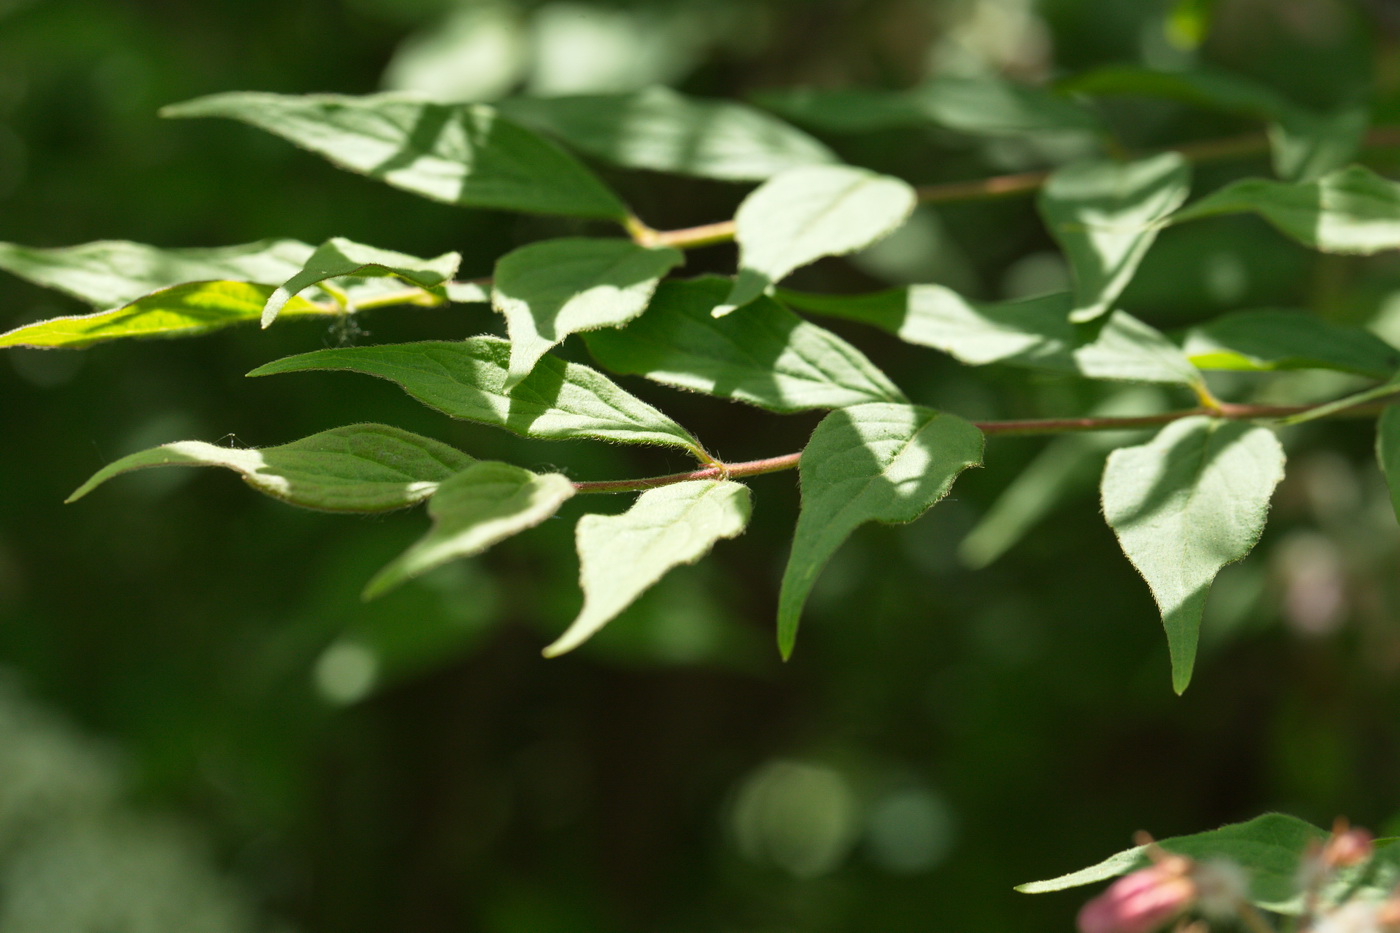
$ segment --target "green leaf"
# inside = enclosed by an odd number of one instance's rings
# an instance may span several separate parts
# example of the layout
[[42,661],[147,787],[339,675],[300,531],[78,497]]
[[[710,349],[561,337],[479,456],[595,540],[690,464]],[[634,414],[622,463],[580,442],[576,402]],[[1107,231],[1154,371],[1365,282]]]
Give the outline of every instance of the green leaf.
[[559,656],[583,644],[675,566],[694,563],[708,553],[717,541],[742,534],[750,515],[749,488],[731,481],[691,481],[645,491],[627,512],[615,516],[585,515],[577,525],[576,535],[581,567],[580,580],[585,596],[583,609],[563,635],[543,651],[546,657]]
[[515,390],[504,389],[511,345],[503,339],[482,336],[456,342],[426,342],[326,349],[281,359],[253,370],[248,376],[319,370],[343,370],[371,375],[397,383],[415,399],[450,416],[500,427],[522,436],[550,439],[590,438],[637,444],[655,444],[685,448],[701,459],[709,460],[696,440],[679,425],[654,408],[633,397],[603,375],[587,367],[546,356]]
[[509,118],[538,131],[554,135],[572,147],[624,167],[734,181],[761,181],[795,166],[838,162],[831,151],[808,135],[764,113],[735,102],[692,99],[662,86],[627,94],[508,99],[497,106]]
[[332,95],[288,96],[266,93],[240,92],[208,96],[162,109],[163,117],[228,117],[282,137],[342,167],[433,200],[464,206],[618,220],[627,218],[626,207],[598,179],[571,156],[549,142],[497,115],[493,108],[478,104],[442,104],[393,93],[356,97]]
[[126,241],[100,241],[69,247],[45,249],[0,242],[0,268],[36,284],[58,290],[101,310],[118,308],[159,289],[187,283],[228,280],[274,285],[295,274],[314,250],[306,244],[291,240],[265,240],[242,245],[208,249],[163,249]]
[[1194,365],[1201,369],[1263,371],[1302,369],[1327,369],[1384,379],[1400,368],[1400,351],[1368,331],[1332,324],[1309,312],[1271,309],[1232,312],[1188,330],[1182,347]]
[[[256,321],[260,318],[264,305],[274,290],[273,286],[229,281],[189,283],[162,289],[116,309],[83,315],[58,317],[25,325],[0,335],[0,347],[64,348],[76,349],[111,340],[130,338],[195,336],[235,324]],[[297,297],[285,306],[284,314],[288,316],[341,316],[341,309],[315,304]]]
[[570,334],[607,327],[617,328],[643,313],[662,276],[685,261],[682,252],[668,247],[649,248],[621,239],[568,238],[532,244],[509,253],[497,262],[492,299],[494,307],[505,315],[512,348],[506,388],[511,389],[527,377],[541,357]]
[[779,413],[841,407],[873,401],[906,402],[900,390],[858,350],[831,332],[805,321],[770,299],[760,297],[741,314],[715,319],[710,312],[728,293],[729,280],[708,276],[697,280],[662,283],[645,314],[621,331],[600,331],[585,336],[589,349],[603,366],[617,373],[641,375],[661,383],[745,402]]
[[[1157,844],[1167,851],[1197,860],[1228,859],[1244,869],[1250,880],[1250,899],[1256,906],[1272,911],[1295,914],[1300,911],[1302,898],[1297,888],[1297,873],[1301,858],[1309,848],[1327,840],[1328,833],[1299,819],[1279,813],[1270,813],[1245,822],[1227,825],[1215,830],[1160,840]],[[1095,865],[1054,879],[1020,885],[1015,890],[1025,893],[1048,893],[1100,882],[1151,864],[1144,847],[1138,846],[1122,851]]]
[[736,214],[736,237],[740,253],[740,273],[726,302],[713,312],[720,317],[754,300],[791,271],[822,257],[847,254],[865,247],[894,231],[907,219],[917,202],[915,190],[902,180],[859,169],[841,166],[815,166],[790,170],[765,183],[745,199]]
[[1364,107],[1353,106],[1318,115],[1295,107],[1289,107],[1269,129],[1275,172],[1283,179],[1289,181],[1312,181],[1345,167],[1355,159],[1361,148],[1369,123],[1369,114]]
[[1102,127],[1093,113],[1069,98],[1046,89],[983,77],[943,76],[911,89],[896,91],[868,89],[818,90],[802,89],[760,93],[757,102],[796,122],[833,133],[865,133],[878,130],[935,125],[973,135],[1010,136],[1050,133],[1098,133]]
[[1171,654],[1174,690],[1183,692],[1191,679],[1201,619],[1210,585],[1221,568],[1246,556],[1262,534],[1272,490],[1283,477],[1284,453],[1274,433],[1266,428],[1207,417],[1191,417],[1172,423],[1145,445],[1117,450],[1110,455],[1102,480],[1103,511],[1127,557],[1147,582],[1162,615]]
[[778,299],[799,309],[875,326],[913,344],[938,349],[969,365],[1003,364],[1073,374],[1093,379],[1188,385],[1199,383],[1200,376],[1179,348],[1158,331],[1124,312],[1115,311],[1098,321],[1075,325],[1067,317],[1073,301],[1067,293],[1002,303],[974,303],[939,284],[914,286],[857,296],[816,295],[779,289]]
[[1370,254],[1400,247],[1400,184],[1384,179],[1365,167],[1353,166],[1309,182],[1290,183],[1263,179],[1242,179],[1208,195],[1185,208],[1170,219],[1174,223],[1227,214],[1256,213],[1294,240],[1325,253]]
[[1377,428],[1376,455],[1387,484],[1395,513],[1400,519],[1400,408],[1393,405],[1386,407],[1378,419]]
[[803,452],[799,463],[802,503],[791,553],[784,574],[779,598],[778,641],[784,659],[791,655],[803,606],[821,568],[854,530],[867,522],[906,523],[916,519],[946,495],[959,473],[982,462],[983,436],[975,426],[955,416],[917,406],[875,403],[836,410],[823,418]]
[[1180,49],[1197,49],[1206,39],[1210,31],[1218,4],[1217,0],[1175,0],[1168,15],[1166,30],[1169,40]]
[[1158,233],[1163,221],[1185,201],[1190,189],[1190,166],[1183,157],[1172,152],[1129,163],[1089,162],[1072,164],[1053,173],[1040,193],[1038,204],[1050,232],[1065,252],[1075,278],[1075,307],[1069,316],[1076,322],[1090,321],[1108,312],[1132,277]]
[[292,298],[308,288],[340,276],[393,277],[423,289],[443,300],[447,297],[444,285],[456,272],[461,260],[460,253],[450,252],[430,260],[426,260],[400,253],[366,246],[338,237],[327,241],[316,249],[299,270],[274,291],[267,301],[261,316],[261,327],[268,327]]
[[1276,119],[1292,107],[1287,99],[1267,86],[1228,72],[1205,68],[1171,71],[1134,66],[1109,66],[1080,74],[1059,83],[1061,91],[1095,96],[1126,95],[1168,99],[1204,108],[1263,119]]
[[572,483],[559,473],[537,474],[512,465],[491,461],[477,462],[443,482],[429,502],[428,511],[434,523],[430,532],[374,576],[364,590],[365,599],[380,596],[410,579],[451,560],[474,556],[503,540],[537,525],[554,514],[575,493]]
[[454,281],[446,283],[445,287],[447,296],[450,302],[467,304],[480,303],[490,303],[491,299],[490,286],[475,282],[464,282]]
[[358,424],[328,430],[284,445],[259,449],[224,448],[196,440],[171,443],[126,456],[97,472],[68,498],[68,502],[76,501],[110,478],[130,471],[159,466],[218,466],[238,472],[247,484],[270,496],[298,506],[331,511],[378,512],[410,506],[434,494],[440,483],[474,463],[474,458],[437,441],[382,424]]

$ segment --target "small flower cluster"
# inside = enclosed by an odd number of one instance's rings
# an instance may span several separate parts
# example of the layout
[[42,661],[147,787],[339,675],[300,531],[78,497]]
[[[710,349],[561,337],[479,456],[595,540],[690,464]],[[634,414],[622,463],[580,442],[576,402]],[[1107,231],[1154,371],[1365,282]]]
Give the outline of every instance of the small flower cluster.
[[[1226,860],[1199,861],[1165,851],[1144,835],[1139,840],[1153,864],[1122,877],[1081,909],[1077,922],[1079,933],[1154,933],[1174,923],[1177,933],[1205,933],[1212,923],[1239,924],[1253,933],[1273,933],[1275,927],[1249,901],[1249,879],[1243,867]],[[1400,888],[1385,899],[1355,898],[1325,905],[1322,892],[1339,869],[1360,865],[1372,857],[1374,839],[1368,831],[1350,828],[1344,820],[1338,820],[1328,841],[1312,846],[1303,856],[1296,877],[1303,899],[1303,914],[1296,928],[1301,933],[1400,933]]]

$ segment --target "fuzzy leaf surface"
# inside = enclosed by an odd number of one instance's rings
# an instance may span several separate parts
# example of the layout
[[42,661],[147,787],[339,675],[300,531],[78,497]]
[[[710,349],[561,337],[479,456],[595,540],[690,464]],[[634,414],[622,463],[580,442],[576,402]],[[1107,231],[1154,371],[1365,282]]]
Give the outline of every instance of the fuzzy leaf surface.
[[1206,417],[1191,417],[1172,423],[1145,445],[1120,449],[1109,455],[1101,486],[1104,515],[1126,555],[1146,581],[1159,608],[1167,636],[1172,665],[1173,686],[1178,694],[1187,689],[1193,669],[1200,625],[1211,582],[1223,567],[1247,556],[1264,529],[1270,498],[1284,471],[1284,452],[1272,430]]
[[66,500],[73,503],[115,475],[158,466],[216,466],[236,471],[252,488],[293,505],[322,510],[354,512],[378,512],[410,506],[432,495],[443,481],[474,463],[474,458],[440,442],[383,424],[358,424],[328,430],[283,445],[259,449],[226,448],[199,441],[175,442],[128,455],[98,471]]
[[501,257],[496,266],[492,303],[505,316],[512,349],[506,387],[511,389],[529,375],[540,358],[572,333],[619,327],[643,313],[665,273],[685,261],[681,251],[666,247],[648,248],[623,239],[566,238],[527,245]]
[[274,291],[267,301],[261,316],[261,327],[268,327],[288,303],[306,289],[337,277],[347,276],[396,278],[425,290],[443,301],[447,299],[444,285],[456,272],[461,260],[460,254],[452,252],[427,260],[396,252],[363,245],[338,237],[327,241],[316,249],[299,270]]
[[1295,183],[1249,178],[1233,183],[1198,200],[1173,216],[1173,223],[1227,214],[1256,213],[1293,240],[1325,253],[1370,254],[1400,247],[1400,185],[1361,166],[1352,166],[1312,181]]
[[736,234],[740,255],[740,271],[730,295],[714,313],[719,317],[752,301],[792,271],[825,256],[842,255],[862,249],[899,228],[911,213],[917,201],[914,189],[902,180],[860,169],[841,166],[815,166],[792,169],[772,178],[746,198],[736,214]]
[[621,330],[594,332],[585,337],[590,351],[602,365],[613,372],[640,375],[657,382],[752,404],[777,413],[841,407],[875,401],[906,402],[900,390],[857,349],[831,332],[802,319],[769,298],[759,298],[741,314],[716,318],[710,313],[726,296],[730,282],[717,276],[661,284],[645,314]]
[[505,390],[510,351],[509,341],[485,336],[454,342],[440,341],[326,349],[281,359],[253,370],[249,376],[320,370],[341,370],[371,375],[397,383],[413,398],[454,418],[497,426],[522,436],[549,439],[591,438],[626,443],[682,447],[700,456],[701,446],[687,431],[659,411],[631,395],[594,369],[546,356],[528,377],[512,390]]
[[365,599],[377,597],[414,577],[454,559],[470,557],[549,518],[575,493],[572,483],[559,473],[537,474],[509,464],[480,460],[443,482],[429,501],[428,510],[434,525],[426,535],[374,576],[364,590]]
[[1190,190],[1190,166],[1183,157],[1172,152],[1129,163],[1089,162],[1071,164],[1055,172],[1042,189],[1037,203],[1050,232],[1066,254],[1074,277],[1075,306],[1069,317],[1076,322],[1090,321],[1107,313],[1133,276],[1160,229],[1163,221],[1184,202]]
[[789,559],[781,584],[778,615],[778,647],[785,658],[791,655],[803,606],[822,567],[855,529],[868,522],[905,523],[915,520],[945,496],[962,470],[981,464],[984,438],[978,428],[958,417],[919,406],[878,403],[843,408],[829,414],[819,423],[799,462],[802,503]]
[[737,537],[746,528],[751,509],[748,487],[729,481],[692,481],[645,491],[628,511],[614,516],[586,515],[579,521],[575,533],[580,563],[580,579],[585,598],[581,612],[562,636],[544,650],[545,657],[553,657],[566,653],[588,640],[674,567],[697,562],[721,539]]
[[497,105],[507,117],[533,129],[557,137],[567,145],[623,167],[733,181],[761,181],[792,167],[840,161],[827,147],[801,131],[769,115],[737,102],[693,99],[661,86],[626,94],[509,99]]
[[1079,375],[1089,379],[1191,385],[1201,378],[1179,347],[1158,331],[1124,312],[1114,311],[1099,320],[1076,325],[1067,317],[1074,303],[1068,293],[1000,303],[976,303],[941,285],[916,285],[910,287],[854,296],[822,295],[779,290],[778,299],[799,309],[875,326],[912,344],[938,349],[969,365],[1003,364]]
[[1183,349],[1194,365],[1203,369],[1262,371],[1301,369],[1327,369],[1385,379],[1400,369],[1400,351],[1366,330],[1332,324],[1309,312],[1283,309],[1263,309],[1228,313],[1189,330],[1183,342]]
[[293,96],[254,92],[236,92],[208,96],[162,109],[166,117],[223,117],[238,120],[279,136],[344,168],[433,200],[464,206],[618,220],[627,217],[626,207],[581,163],[547,140],[503,118],[487,105],[438,103],[398,94],[382,94],[359,97],[334,95]]

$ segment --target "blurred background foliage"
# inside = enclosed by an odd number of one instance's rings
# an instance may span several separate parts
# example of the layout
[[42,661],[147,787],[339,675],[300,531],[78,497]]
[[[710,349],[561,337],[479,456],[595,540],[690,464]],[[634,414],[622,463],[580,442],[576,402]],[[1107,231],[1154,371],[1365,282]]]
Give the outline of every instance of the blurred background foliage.
[[[443,419],[371,379],[242,380],[254,365],[344,337],[307,323],[183,342],[122,343],[79,353],[11,351],[0,362],[0,668],[0,933],[152,931],[734,931],[1068,929],[1077,898],[1017,896],[1010,886],[1096,861],[1141,828],[1171,836],[1278,809],[1324,824],[1340,813],[1382,831],[1400,831],[1400,539],[1364,423],[1313,424],[1286,433],[1291,464],[1262,547],[1219,579],[1207,614],[1202,665],[1184,699],[1171,695],[1165,644],[1149,595],[1104,528],[1094,494],[1103,444],[1004,438],[934,513],[910,527],[862,529],[830,565],[811,601],[795,660],[779,664],[770,621],[797,500],[792,475],[757,478],[754,526],[698,567],[680,569],[579,653],[546,663],[537,652],[578,609],[571,503],[563,517],[372,605],[358,602],[361,582],[423,530],[419,513],[359,519],[298,512],[260,498],[218,471],[156,471],[131,477],[72,508],[61,500],[94,469],[132,450],[185,437],[265,446],[352,421],[384,421],[450,441],[473,453],[591,480],[681,469],[666,452],[530,442]],[[158,121],[159,106],[223,89],[363,93],[391,87],[458,99],[628,90],[660,83],[699,95],[752,99],[777,88],[906,87],[934,74],[994,74],[1038,84],[1111,62],[1168,70],[1206,63],[1258,80],[1315,109],[1366,99],[1382,123],[1400,112],[1397,3],[1380,0],[531,0],[0,0],[0,239],[46,247],[119,237],[165,246],[217,246],[281,235],[318,243],[333,234],[425,256],[460,249],[469,278],[524,241],[589,229],[575,222],[453,210],[343,174],[277,140],[232,124]],[[1232,308],[1296,305],[1400,339],[1400,261],[1307,254],[1250,217],[1166,230],[1123,302],[1160,328],[1178,328]],[[1056,289],[1067,274],[1027,199],[923,209],[901,234],[851,261],[828,260],[794,277],[797,288],[855,292],[891,282],[936,281],[987,299]],[[1039,375],[967,368],[866,331],[842,331],[884,364],[915,400],[972,417],[1051,416],[1111,405],[1176,404]],[[1076,139],[972,136],[929,127],[826,138],[847,160],[925,183],[1052,166],[1083,151]],[[798,449],[817,418],[782,418],[628,381],[731,460]],[[730,217],[744,187],[608,170],[607,177],[654,227],[676,227]],[[1101,104],[1125,145],[1135,149],[1235,134],[1249,124],[1175,104],[1124,97]],[[489,311],[459,307],[370,316],[357,340],[373,342],[501,331]],[[1239,401],[1328,396],[1342,384],[1295,374],[1220,380],[1220,394]],[[8,277],[0,282],[0,329],[79,308]],[[733,269],[730,246],[693,253],[686,273]],[[1197,192],[1267,163],[1203,166]],[[1028,466],[1014,500],[993,505]]]

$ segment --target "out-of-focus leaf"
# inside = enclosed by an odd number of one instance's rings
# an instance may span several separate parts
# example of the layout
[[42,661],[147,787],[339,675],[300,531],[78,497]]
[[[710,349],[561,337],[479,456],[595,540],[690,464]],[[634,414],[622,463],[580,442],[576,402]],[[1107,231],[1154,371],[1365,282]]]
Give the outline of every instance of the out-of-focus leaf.
[[1119,449],[1110,455],[1102,480],[1103,513],[1129,560],[1145,579],[1161,612],[1171,655],[1174,690],[1183,693],[1191,679],[1202,615],[1211,583],[1222,567],[1246,557],[1263,531],[1271,495],[1283,475],[1284,452],[1273,432],[1266,428],[1206,417],[1190,417],[1171,424],[1146,445]]
[[1199,382],[1200,376],[1179,348],[1157,330],[1118,310],[1095,322],[1075,324],[1067,317],[1073,301],[1067,293],[1001,303],[976,303],[940,285],[916,285],[911,287],[855,296],[820,295],[779,290],[778,299],[799,309],[876,326],[910,343],[941,350],[970,365],[1002,364],[1082,375],[1087,378],[1188,385]]
[[544,650],[547,658],[567,653],[586,641],[677,565],[694,563],[710,551],[717,541],[742,534],[751,513],[749,488],[730,481],[693,481],[645,491],[627,512],[613,516],[587,515],[580,520],[576,534],[580,566],[580,579],[585,597],[583,609],[563,635]]
[[946,495],[959,473],[982,462],[983,436],[975,426],[953,415],[913,405],[874,403],[836,410],[822,420],[802,454],[799,466],[802,502],[792,548],[781,585],[778,615],[778,644],[784,659],[792,653],[802,609],[821,568],[854,530],[867,522],[906,523],[919,517]]
[[1257,213],[1289,237],[1307,246],[1327,253],[1370,254],[1400,247],[1400,184],[1384,179],[1365,167],[1353,166],[1309,182],[1292,183],[1262,179],[1242,179],[1204,197],[1172,216],[1171,223],[1236,213]]
[[1366,330],[1332,324],[1307,311],[1271,310],[1234,311],[1188,330],[1182,348],[1194,365],[1202,369],[1265,371],[1295,369],[1327,369],[1385,379],[1400,369],[1400,351]]
[[504,386],[509,390],[520,383],[548,351],[573,333],[623,325],[644,311],[662,276],[685,260],[681,251],[666,247],[649,248],[621,239],[570,238],[531,244],[507,254],[497,262],[492,299],[494,307],[505,315],[511,343],[510,369]]
[[450,416],[497,426],[523,436],[550,439],[592,438],[627,443],[683,447],[705,460],[702,447],[688,432],[659,411],[632,396],[603,375],[587,367],[545,356],[526,379],[512,390],[505,390],[510,350],[509,341],[483,336],[457,342],[427,342],[325,349],[281,359],[253,370],[249,376],[320,370],[342,370],[375,376],[397,383],[415,399]]
[[559,473],[536,474],[510,464],[481,460],[443,482],[428,504],[434,524],[430,532],[378,573],[365,587],[365,599],[377,597],[414,577],[454,559],[470,557],[549,518],[575,493],[572,483]]
[[0,268],[34,283],[58,290],[103,311],[121,307],[157,290],[181,284],[224,280],[276,285],[298,272],[314,249],[308,245],[294,240],[265,240],[236,246],[204,249],[164,249],[127,241],[99,241],[70,247],[36,248],[0,242]]
[[1369,115],[1365,108],[1352,106],[1317,115],[1291,106],[1269,128],[1275,173],[1287,181],[1312,181],[1345,167],[1354,160],[1362,145],[1369,123]]
[[[130,338],[195,336],[236,324],[259,320],[266,302],[274,290],[273,286],[229,281],[189,283],[161,289],[118,308],[84,315],[58,317],[25,325],[0,335],[0,347],[65,348],[76,349],[111,340]],[[294,298],[283,308],[285,316],[341,316],[339,309]]]
[[238,120],[284,138],[344,168],[434,200],[465,206],[619,220],[627,218],[627,208],[592,173],[558,147],[500,116],[486,105],[436,103],[394,93],[357,97],[333,95],[290,96],[250,91],[212,95],[162,109],[166,117],[224,117]]
[[622,330],[593,332],[585,338],[591,352],[603,366],[617,373],[642,375],[657,382],[750,403],[777,412],[840,407],[874,401],[906,401],[899,389],[857,349],[830,331],[804,321],[772,300],[760,297],[740,314],[715,319],[710,311],[723,300],[730,286],[727,279],[708,277],[690,281],[662,283],[645,314]]
[[735,181],[760,181],[796,166],[833,163],[839,160],[828,148],[804,133],[768,115],[736,102],[693,99],[663,87],[655,87],[630,94],[508,99],[497,104],[502,113],[521,124],[555,136],[568,145],[623,167]]
[[793,270],[826,256],[841,255],[861,249],[899,228],[917,203],[914,189],[901,180],[860,169],[841,166],[816,166],[793,169],[772,178],[745,199],[736,216],[736,237],[740,252],[740,274],[724,304],[713,310],[720,317],[752,301]]
[[265,328],[271,324],[289,301],[307,288],[341,276],[392,277],[425,290],[443,300],[447,297],[444,285],[456,272],[461,260],[460,254],[452,252],[427,260],[396,252],[363,245],[338,237],[327,241],[315,250],[300,270],[274,291],[267,301],[261,316],[261,325]]
[[1395,513],[1400,519],[1400,407],[1392,405],[1386,408],[1378,419],[1376,451],[1378,461],[1390,492],[1390,496]]
[[1071,164],[1053,173],[1039,195],[1039,208],[1052,235],[1064,250],[1073,272],[1075,305],[1069,316],[1075,322],[1090,321],[1108,312],[1132,277],[1161,228],[1163,221],[1185,201],[1190,189],[1190,167],[1184,158],[1172,152],[1125,164],[1101,162]]
[[1275,119],[1291,107],[1285,98],[1270,88],[1249,79],[1226,72],[1202,67],[1185,70],[1165,70],[1114,64],[1065,79],[1057,85],[1063,91],[1094,96],[1125,95],[1169,99],[1199,107],[1267,119]]
[[159,466],[218,466],[238,472],[251,487],[296,506],[333,511],[370,512],[391,510],[412,505],[432,495],[443,481],[471,465],[475,459],[443,443],[382,424],[358,424],[328,430],[280,446],[258,449],[225,448],[198,441],[175,442],[129,455],[100,470],[66,500],[75,502],[112,477],[136,470]]
[[1209,33],[1218,4],[1217,0],[1176,0],[1169,12],[1166,27],[1167,37],[1180,48],[1196,49],[1204,42]]

